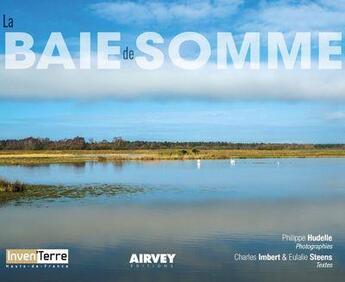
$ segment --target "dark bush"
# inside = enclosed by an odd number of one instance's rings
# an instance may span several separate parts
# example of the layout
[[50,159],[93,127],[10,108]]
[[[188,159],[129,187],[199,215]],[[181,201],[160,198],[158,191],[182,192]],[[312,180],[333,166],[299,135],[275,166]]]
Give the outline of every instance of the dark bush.
[[25,186],[24,184],[17,181],[15,182],[10,182],[3,179],[0,179],[0,191],[5,192],[23,192],[25,188]]

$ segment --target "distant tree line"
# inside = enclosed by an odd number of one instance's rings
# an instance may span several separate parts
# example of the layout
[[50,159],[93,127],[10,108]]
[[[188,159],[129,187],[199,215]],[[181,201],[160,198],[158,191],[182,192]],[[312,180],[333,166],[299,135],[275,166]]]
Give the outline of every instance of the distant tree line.
[[279,144],[275,143],[242,143],[220,142],[173,142],[151,141],[131,141],[125,140],[120,137],[116,137],[111,141],[105,140],[99,141],[95,141],[92,139],[86,140],[82,137],[76,137],[71,139],[53,140],[46,138],[36,138],[30,137],[23,139],[16,139],[0,140],[0,150],[124,150],[147,149],[188,149],[192,150],[213,149],[255,149],[259,150],[302,149],[325,149],[329,148],[338,149],[345,149],[345,144],[293,144],[283,143]]

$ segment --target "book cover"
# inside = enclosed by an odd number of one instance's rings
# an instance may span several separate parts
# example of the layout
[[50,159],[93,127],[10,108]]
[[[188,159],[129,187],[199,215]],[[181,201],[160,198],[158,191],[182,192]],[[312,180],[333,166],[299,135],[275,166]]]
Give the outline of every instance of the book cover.
[[345,281],[345,86],[343,35],[345,8],[344,1],[308,0],[82,0],[38,1],[0,0],[0,281],[107,281],[260,282],[291,281],[336,282]]

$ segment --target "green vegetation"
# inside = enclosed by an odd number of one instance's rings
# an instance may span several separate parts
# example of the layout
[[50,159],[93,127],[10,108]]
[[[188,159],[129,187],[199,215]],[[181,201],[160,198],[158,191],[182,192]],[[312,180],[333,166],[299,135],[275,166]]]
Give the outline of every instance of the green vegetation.
[[259,143],[240,143],[218,142],[161,142],[139,141],[128,141],[118,137],[110,141],[105,140],[97,142],[91,139],[86,142],[84,138],[79,137],[54,141],[46,138],[30,138],[15,140],[0,140],[0,164],[22,164],[29,165],[55,163],[67,163],[82,164],[88,161],[107,162],[105,161],[119,162],[129,160],[147,161],[152,160],[215,159],[246,158],[283,158],[332,157],[345,157],[345,144],[281,144]]
[[75,165],[83,165],[86,161],[103,162],[116,162],[120,163],[129,160],[144,161],[167,160],[182,160],[205,159],[234,159],[255,158],[303,158],[326,157],[345,157],[345,149],[339,149],[325,148],[323,149],[280,149],[270,150],[248,149],[197,149],[197,152],[193,149],[162,149],[140,150],[59,150],[51,150],[11,151],[0,151],[0,165],[32,165],[56,163],[71,163]]
[[26,186],[22,183],[17,181],[16,182],[12,182],[2,179],[0,179],[0,192],[9,192],[13,193],[14,192],[23,192],[25,187]]
[[149,141],[131,141],[125,140],[120,137],[116,137],[110,141],[106,140],[98,141],[91,139],[87,141],[82,137],[76,137],[71,139],[53,140],[46,138],[36,138],[30,137],[23,139],[16,139],[0,140],[0,150],[27,150],[29,151],[34,150],[38,151],[47,150],[51,151],[54,150],[63,151],[78,150],[121,150],[125,151],[132,150],[191,150],[195,152],[199,150],[321,150],[326,149],[341,150],[345,150],[345,144],[290,144],[284,143],[280,144],[276,143],[242,143],[220,142],[171,142]]
[[[87,197],[91,197],[106,196],[104,197],[114,196],[122,194],[131,194],[145,191],[142,187],[138,187],[122,185],[108,185],[104,184],[100,185],[76,186],[65,186],[43,185],[37,185],[25,184],[17,182],[11,182],[4,180],[0,180],[0,204],[3,204],[11,202],[20,203],[28,203],[39,200],[45,200],[52,201],[63,198],[66,199],[81,199]],[[18,189],[14,187],[20,187]]]

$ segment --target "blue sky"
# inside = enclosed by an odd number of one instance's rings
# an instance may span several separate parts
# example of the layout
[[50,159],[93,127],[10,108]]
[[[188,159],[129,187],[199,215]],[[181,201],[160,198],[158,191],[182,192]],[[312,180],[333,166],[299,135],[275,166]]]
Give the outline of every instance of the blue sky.
[[[34,70],[23,71],[18,75],[8,72],[1,62],[0,69],[0,138],[17,138],[29,136],[49,137],[55,139],[79,135],[99,139],[121,136],[127,139],[162,140],[218,140],[240,142],[286,142],[345,143],[345,101],[341,95],[345,91],[343,71],[335,72],[311,71],[303,74],[298,71],[269,73],[263,69],[255,73],[242,71],[232,73],[228,78],[224,74],[207,72],[190,74],[177,70],[164,70],[148,74],[130,68],[115,73],[91,71],[87,74],[60,72],[40,73]],[[122,46],[133,46],[137,35],[145,31],[160,32],[168,42],[176,34],[185,31],[195,31],[204,34],[214,47],[216,31],[230,31],[240,38],[243,32],[256,31],[282,31],[288,39],[295,31],[341,31],[345,25],[345,4],[341,1],[245,1],[241,0],[151,1],[99,1],[95,0],[79,1],[23,1],[19,2],[3,0],[0,6],[1,13],[15,18],[15,31],[29,32],[35,39],[34,51],[38,54],[42,52],[49,34],[55,31],[62,32],[73,56],[78,56],[78,37],[80,32],[92,32],[94,49],[96,45],[94,41],[96,33],[102,31],[120,31],[122,35]],[[0,53],[4,53],[4,44],[0,43]],[[186,51],[192,56],[194,51],[192,47]],[[4,30],[0,29],[0,36],[4,39]],[[230,84],[223,87],[223,80]]]
[[78,135],[98,140],[120,136],[133,140],[167,140],[174,141],[185,140],[196,141],[200,140],[209,141],[258,142],[340,143],[344,142],[344,133],[345,129],[343,109],[343,105],[321,102],[261,102],[197,101],[193,100],[163,101],[152,100],[136,101],[121,101],[104,99],[96,101],[67,100],[53,101],[19,101],[3,100],[0,104],[0,138],[21,138],[29,136],[49,137],[55,139],[71,137]]

